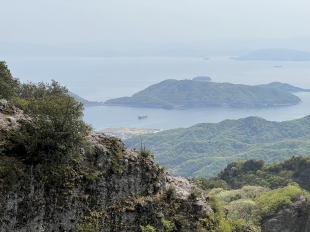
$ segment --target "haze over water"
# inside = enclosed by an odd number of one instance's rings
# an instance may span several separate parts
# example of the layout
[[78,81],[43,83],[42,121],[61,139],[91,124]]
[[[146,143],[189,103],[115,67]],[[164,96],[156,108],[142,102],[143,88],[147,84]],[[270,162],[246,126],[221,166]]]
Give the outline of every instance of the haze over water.
[[[189,79],[198,75],[208,75],[216,82],[226,82],[248,84],[259,84],[277,81],[289,83],[304,88],[310,88],[310,62],[245,61],[237,61],[224,57],[209,57],[211,59],[186,57],[107,57],[101,58],[57,57],[31,58],[27,57],[21,58],[7,57],[6,59],[15,76],[24,81],[30,80],[34,82],[56,80],[67,86],[73,92],[90,100],[102,101],[112,98],[130,95],[151,85],[166,79]],[[96,129],[101,129],[109,127],[131,127],[165,129],[190,126],[197,123],[206,122],[217,122],[227,119],[235,119],[250,116],[259,116],[269,120],[281,121],[299,118],[310,114],[310,93],[297,93],[303,102],[297,106],[263,109],[240,109],[218,108],[183,110],[144,109],[140,108],[118,107],[94,107],[85,109],[85,120]],[[147,120],[138,120],[137,115],[149,115]],[[280,64],[283,68],[274,68]]]

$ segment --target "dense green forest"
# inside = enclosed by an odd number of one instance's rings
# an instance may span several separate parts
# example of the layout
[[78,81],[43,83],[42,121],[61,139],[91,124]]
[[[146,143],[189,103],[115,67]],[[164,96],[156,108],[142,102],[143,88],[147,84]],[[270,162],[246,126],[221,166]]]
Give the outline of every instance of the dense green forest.
[[264,86],[252,86],[237,84],[225,83],[205,82],[189,80],[166,80],[151,86],[135,94],[131,97],[123,97],[106,101],[105,104],[110,105],[115,105],[139,107],[161,108],[172,109],[196,108],[207,107],[248,107],[264,107],[288,105],[293,105],[300,102],[300,98],[281,88],[271,88]]
[[288,185],[297,185],[310,192],[310,156],[306,156],[304,157],[293,157],[282,162],[266,164],[261,160],[236,161],[228,164],[226,168],[217,175],[219,176],[208,179],[204,178],[194,178],[194,180],[201,188],[206,190],[215,188],[236,189],[249,185],[260,186],[267,188],[274,189],[284,187]]
[[[206,178],[194,178],[192,180],[199,189],[207,194],[208,198],[219,201],[217,204],[221,206],[228,219],[239,220],[243,220],[250,224],[253,224],[262,227],[263,231],[269,231],[268,227],[268,223],[263,223],[278,211],[284,209],[288,212],[293,212],[293,208],[298,208],[295,201],[301,201],[305,208],[310,208],[310,195],[308,191],[310,190],[310,156],[305,157],[293,157],[283,162],[266,164],[262,161],[257,160],[237,161],[230,164],[216,177],[208,179]],[[300,231],[304,228],[298,228],[298,222],[291,228],[285,227],[285,219],[282,223],[287,231]],[[303,217],[303,213],[300,209],[299,215],[300,219],[305,221],[309,219]],[[274,231],[281,231],[279,229]]]
[[263,118],[252,117],[236,120],[226,120],[219,123],[202,123],[189,128],[174,129],[139,137],[130,138],[125,141],[128,146],[134,148],[140,148],[142,139],[143,144],[153,152],[157,160],[163,165],[167,166],[170,172],[175,175],[198,177],[208,177],[217,175],[228,163],[237,160],[259,159],[268,162],[273,162],[280,161],[295,155],[305,156],[309,154],[310,146],[310,116],[296,120],[280,122],[273,122],[262,119]]

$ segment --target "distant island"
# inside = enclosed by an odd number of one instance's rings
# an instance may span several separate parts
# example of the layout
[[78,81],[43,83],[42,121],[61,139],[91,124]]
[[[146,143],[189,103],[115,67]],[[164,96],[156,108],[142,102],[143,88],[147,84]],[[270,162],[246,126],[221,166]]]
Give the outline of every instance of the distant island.
[[198,76],[196,77],[195,77],[191,80],[196,81],[211,81],[212,79],[208,76]]
[[273,83],[259,85],[257,86],[265,87],[269,88],[280,89],[284,91],[293,92],[291,93],[298,92],[310,92],[310,89],[306,89],[297,87],[286,83],[276,82],[271,82]]
[[85,107],[100,106],[104,105],[104,103],[103,102],[91,101],[88,100],[81,97],[74,93],[71,92],[67,93],[77,101],[83,104]]
[[109,100],[104,103],[106,105],[153,108],[176,109],[201,108],[210,107],[222,107],[245,108],[274,107],[272,106],[285,106],[298,104],[301,100],[296,96],[291,93],[291,91],[287,91],[287,84],[281,84],[281,86],[273,84],[253,86],[248,85],[225,83],[218,83],[206,81],[178,80],[169,79],[153,85],[135,94],[131,97],[123,97]]
[[247,61],[255,60],[276,61],[310,61],[310,52],[301,51],[288,49],[260,49],[262,50],[257,50],[247,53],[249,54],[242,55],[238,57],[237,57],[232,58],[236,60]]

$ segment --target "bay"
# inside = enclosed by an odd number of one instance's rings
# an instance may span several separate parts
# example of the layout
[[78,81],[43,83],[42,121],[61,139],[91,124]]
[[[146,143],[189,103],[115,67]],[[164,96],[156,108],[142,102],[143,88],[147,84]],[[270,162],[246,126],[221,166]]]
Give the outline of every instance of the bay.
[[[216,82],[224,82],[239,83],[255,85],[277,81],[284,82],[304,88],[310,88],[310,62],[247,61],[239,61],[233,60],[228,57],[210,57],[206,59],[202,57],[3,57],[2,60],[6,60],[14,75],[24,81],[30,81],[34,82],[56,80],[68,87],[71,91],[89,100],[102,101],[112,98],[130,95],[151,85],[166,79],[190,79],[195,76],[208,75]],[[144,109],[140,108],[118,107],[105,106],[86,108],[84,119],[96,129],[119,127],[166,129],[181,127],[187,127],[197,123],[206,122],[217,122],[227,119],[233,119],[251,116],[258,116],[270,120],[281,121],[299,118],[310,114],[310,93],[297,93],[303,102],[295,106],[263,109],[243,109],[217,108],[182,110]],[[146,120],[138,120],[138,115],[148,115]]]

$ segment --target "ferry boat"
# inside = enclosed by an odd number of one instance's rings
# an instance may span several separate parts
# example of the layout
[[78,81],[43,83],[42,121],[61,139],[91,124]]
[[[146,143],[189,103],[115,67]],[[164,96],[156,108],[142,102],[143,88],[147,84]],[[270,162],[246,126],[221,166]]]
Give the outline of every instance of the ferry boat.
[[138,117],[139,120],[147,119],[149,117],[146,115],[141,115],[139,116]]

